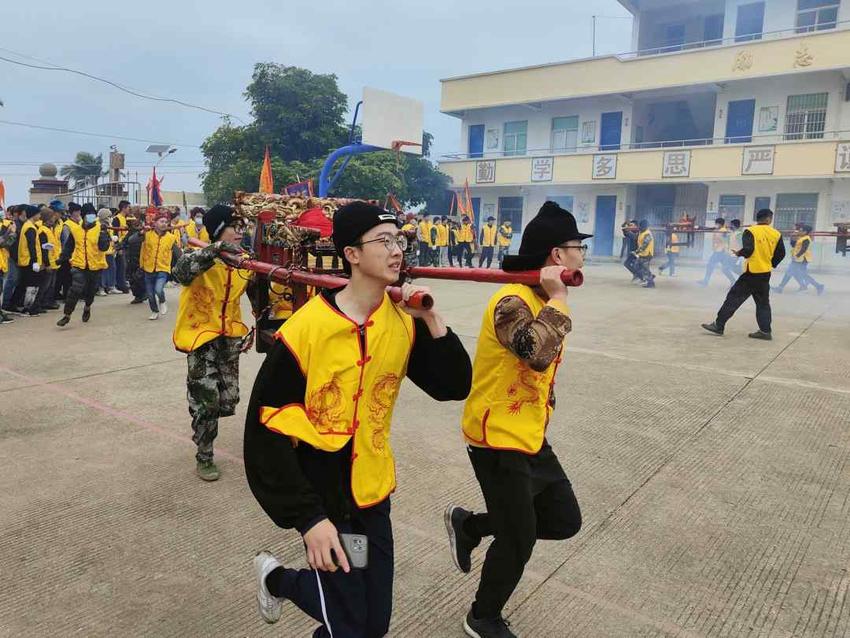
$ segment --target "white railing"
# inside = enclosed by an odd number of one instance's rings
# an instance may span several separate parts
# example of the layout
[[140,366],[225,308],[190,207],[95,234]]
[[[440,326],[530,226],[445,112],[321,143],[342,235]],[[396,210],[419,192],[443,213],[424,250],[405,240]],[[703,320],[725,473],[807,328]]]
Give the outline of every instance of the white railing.
[[850,130],[821,131],[815,134],[807,133],[809,139],[787,139],[789,135],[794,138],[798,138],[799,132],[787,135],[783,132],[779,132],[741,137],[700,138],[681,140],[664,140],[648,142],[633,142],[611,145],[587,144],[568,149],[557,149],[552,147],[527,149],[524,154],[518,154],[514,151],[509,152],[499,151],[485,151],[481,153],[448,153],[439,157],[439,161],[458,161],[481,160],[509,158],[513,159],[526,157],[579,155],[609,152],[653,150],[672,148],[688,148],[698,146],[733,146],[791,144],[837,140],[850,140]]

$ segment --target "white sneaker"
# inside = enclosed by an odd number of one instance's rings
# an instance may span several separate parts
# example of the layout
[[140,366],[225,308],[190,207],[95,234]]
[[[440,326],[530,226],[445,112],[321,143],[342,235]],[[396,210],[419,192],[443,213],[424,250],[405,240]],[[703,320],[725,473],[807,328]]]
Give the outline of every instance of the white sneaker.
[[157,320],[159,317],[159,313],[155,312],[153,312],[149,317],[148,319],[151,320]]
[[269,624],[274,624],[280,619],[282,611],[282,599],[276,597],[271,594],[268,589],[265,581],[268,574],[281,565],[280,563],[273,555],[266,551],[262,551],[257,554],[253,560],[253,564],[257,583],[257,595],[258,611],[265,622]]
[[166,302],[163,302],[160,304],[159,311],[162,316],[166,315],[168,310]]
[[96,296],[105,296],[108,294],[103,290],[101,289],[96,292]]

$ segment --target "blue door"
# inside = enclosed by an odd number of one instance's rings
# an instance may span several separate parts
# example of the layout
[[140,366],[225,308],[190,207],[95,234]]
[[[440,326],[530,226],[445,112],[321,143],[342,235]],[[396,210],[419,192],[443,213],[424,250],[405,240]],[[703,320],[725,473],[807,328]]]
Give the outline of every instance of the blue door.
[[468,152],[470,158],[479,158],[483,157],[484,139],[485,129],[484,125],[473,125],[469,127]]
[[753,98],[748,100],[733,101],[728,103],[727,114],[726,143],[748,143],[752,141],[752,134],[754,117],[755,101]]
[[593,245],[593,255],[600,256],[611,256],[613,253],[613,246],[617,196],[597,196],[596,203]]
[[600,150],[620,150],[623,112],[610,112],[608,113],[603,113],[601,117]]

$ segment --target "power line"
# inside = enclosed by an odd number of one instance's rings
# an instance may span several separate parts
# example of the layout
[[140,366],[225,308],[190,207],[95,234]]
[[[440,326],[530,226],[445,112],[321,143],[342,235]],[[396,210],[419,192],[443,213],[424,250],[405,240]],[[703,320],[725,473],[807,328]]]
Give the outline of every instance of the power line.
[[1,50],[11,53],[17,56],[32,59],[43,63],[37,65],[19,61],[0,55],[0,60],[13,64],[33,69],[49,71],[60,71],[74,74],[109,85],[121,91],[140,98],[155,101],[172,103],[217,115],[232,118],[240,122],[245,123],[242,119],[235,115],[176,99],[160,97],[142,93],[108,79],[75,69],[65,67],[48,62],[52,66],[44,66],[45,62],[8,49],[2,48]]
[[[50,127],[6,120],[0,120],[0,124],[3,124],[27,128],[57,132],[118,140],[140,142],[152,144],[164,144],[163,140],[156,140],[137,138],[108,134],[87,132],[78,130]],[[190,148],[202,148],[198,145],[171,142],[170,144],[174,146]]]

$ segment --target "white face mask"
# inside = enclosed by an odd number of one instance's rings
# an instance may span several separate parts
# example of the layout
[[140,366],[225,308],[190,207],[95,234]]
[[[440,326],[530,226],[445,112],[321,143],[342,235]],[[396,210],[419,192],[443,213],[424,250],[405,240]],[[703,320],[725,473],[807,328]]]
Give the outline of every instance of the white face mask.
[[203,222],[203,218],[201,217],[196,217],[194,220],[196,224],[201,225]]
[[85,222],[88,224],[94,224],[97,218],[96,214],[86,214],[85,217]]

